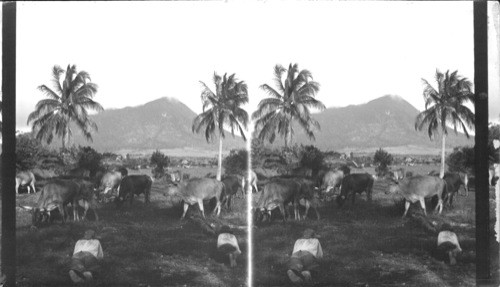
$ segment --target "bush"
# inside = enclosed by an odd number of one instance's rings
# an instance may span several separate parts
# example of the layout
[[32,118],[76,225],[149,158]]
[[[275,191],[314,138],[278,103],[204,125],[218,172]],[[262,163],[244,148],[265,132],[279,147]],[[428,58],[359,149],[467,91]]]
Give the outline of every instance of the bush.
[[231,150],[229,155],[223,159],[222,166],[223,166],[226,173],[230,173],[234,174],[238,173],[241,174],[245,172],[247,168],[248,160],[248,154],[247,150],[243,149],[238,149],[240,150]]
[[448,167],[449,172],[474,172],[474,147],[455,147],[452,153],[448,155],[446,160]]
[[393,160],[393,158],[391,154],[381,148],[379,148],[375,153],[373,161],[373,163],[377,165],[376,169],[375,170],[377,174],[377,176],[383,176],[387,173],[389,169],[388,167],[392,164]]
[[90,176],[93,177],[96,173],[98,170],[102,169],[102,163],[103,155],[99,153],[91,147],[90,146],[82,147],[80,146],[78,151],[77,158],[78,163],[77,164],[79,168],[83,168],[89,170],[90,172]]
[[307,145],[309,146],[302,146],[302,148],[300,164],[302,167],[306,167],[311,169],[312,171],[312,175],[315,176],[323,167],[324,154],[316,147],[312,145]]
[[37,161],[39,157],[40,152],[44,149],[40,142],[33,137],[30,133],[20,134],[20,135],[16,136],[16,167],[21,170],[30,170],[36,167]]
[[152,171],[154,178],[159,178],[163,177],[165,172],[165,168],[170,164],[170,158],[158,150],[156,150],[152,155],[150,159],[150,164],[155,167],[152,170]]

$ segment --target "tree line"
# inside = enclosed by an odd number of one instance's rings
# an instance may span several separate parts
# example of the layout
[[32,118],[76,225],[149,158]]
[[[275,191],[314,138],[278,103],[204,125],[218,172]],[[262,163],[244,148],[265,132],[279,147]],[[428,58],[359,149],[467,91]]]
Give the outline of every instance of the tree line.
[[[260,140],[273,143],[277,136],[284,139],[285,149],[291,145],[295,132],[294,123],[303,130],[311,140],[315,139],[315,134],[321,127],[311,114],[312,110],[325,110],[324,104],[316,98],[321,86],[314,80],[311,72],[306,69],[300,70],[298,64],[291,64],[286,68],[279,64],[274,67],[273,76],[274,87],[268,84],[263,84],[259,87],[269,95],[260,101],[256,110],[251,116],[255,126],[255,137]],[[37,88],[47,97],[39,101],[34,110],[27,118],[37,140],[50,144],[55,137],[62,139],[63,150],[67,150],[73,132],[70,123],[74,123],[76,127],[88,141],[92,141],[92,134],[99,130],[89,115],[89,111],[99,112],[105,110],[94,98],[98,90],[98,85],[92,82],[89,73],[82,71],[78,72],[75,65],[68,65],[66,71],[56,65],[52,71],[52,89],[43,84]],[[460,129],[469,138],[469,132],[474,130],[474,114],[467,106],[468,102],[474,104],[475,97],[472,91],[472,83],[466,78],[459,75],[458,71],[442,73],[436,69],[435,80],[438,88],[433,87],[427,80],[423,79],[423,96],[425,103],[425,110],[418,114],[415,120],[415,130],[420,131],[425,128],[431,140],[440,134],[442,143],[441,162],[441,174],[444,174],[445,162],[445,143],[449,127],[457,133]],[[219,139],[219,149],[217,179],[220,179],[222,166],[222,144],[228,129],[233,137],[236,131],[246,141],[245,132],[251,119],[242,106],[248,103],[248,88],[245,82],[237,79],[235,74],[220,76],[215,72],[213,78],[214,90],[201,81],[201,99],[203,111],[193,119],[192,133],[202,133],[208,142]]]

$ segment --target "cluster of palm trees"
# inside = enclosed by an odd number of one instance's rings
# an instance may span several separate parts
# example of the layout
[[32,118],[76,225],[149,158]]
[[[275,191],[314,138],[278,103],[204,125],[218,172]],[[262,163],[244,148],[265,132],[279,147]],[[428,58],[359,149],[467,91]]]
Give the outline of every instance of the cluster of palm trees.
[[[259,87],[270,96],[261,100],[256,111],[251,115],[255,125],[255,134],[258,139],[273,142],[277,134],[284,139],[285,147],[290,146],[294,133],[295,122],[302,128],[310,139],[315,139],[314,132],[320,129],[319,123],[311,117],[311,108],[320,111],[325,109],[324,104],[315,98],[320,88],[320,84],[314,81],[311,72],[307,70],[300,70],[297,64],[290,64],[288,69],[278,64],[274,68],[275,89],[266,83]],[[84,71],[77,72],[76,67],[68,65],[66,71],[56,65],[53,69],[53,90],[43,84],[37,88],[48,98],[40,100],[28,118],[37,139],[50,144],[55,136],[62,138],[63,149],[67,148],[72,132],[70,123],[74,122],[87,140],[92,140],[92,132],[97,130],[97,126],[89,117],[89,111],[103,111],[102,105],[93,100],[98,88],[96,84],[91,82],[89,74]],[[474,103],[474,95],[472,91],[472,83],[467,79],[458,75],[457,71],[443,73],[436,71],[437,90],[423,78],[424,90],[425,110],[418,115],[415,121],[415,129],[420,131],[426,126],[430,139],[437,133],[442,133],[442,142],[441,175],[444,174],[445,139],[448,133],[448,126],[452,126],[455,131],[459,128],[469,137],[469,130],[474,128],[474,114],[465,104],[469,102]],[[249,123],[249,115],[240,107],[248,102],[248,88],[246,83],[237,79],[235,74],[220,76],[214,72],[213,80],[216,90],[211,90],[205,83],[200,82],[202,86],[201,99],[203,107],[202,113],[196,116],[192,124],[192,132],[197,133],[203,132],[207,142],[219,137],[219,152],[217,178],[221,178],[222,142],[228,129],[233,136],[237,131],[246,142],[245,131]]]

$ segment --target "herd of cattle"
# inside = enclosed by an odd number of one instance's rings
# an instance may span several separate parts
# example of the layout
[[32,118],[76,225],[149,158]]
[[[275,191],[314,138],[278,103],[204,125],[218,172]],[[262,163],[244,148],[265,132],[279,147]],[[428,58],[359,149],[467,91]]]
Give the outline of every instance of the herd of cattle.
[[[259,194],[259,198],[254,210],[254,222],[258,223],[271,219],[271,212],[277,208],[285,222],[288,216],[288,206],[293,205],[294,219],[299,220],[307,217],[310,208],[314,209],[317,219],[321,219],[318,208],[324,200],[336,195],[336,203],[341,207],[349,197],[354,205],[356,193],[366,193],[367,200],[371,201],[374,182],[378,177],[367,173],[351,173],[348,167],[344,166],[337,169],[321,171],[314,178],[308,174],[308,176],[279,177],[265,180],[259,193],[257,176],[254,171],[241,175],[226,175],[219,181],[213,178],[190,178],[182,175],[178,172],[170,174],[165,192],[166,197],[178,197],[183,203],[183,213],[180,219],[184,218],[190,205],[198,204],[201,214],[205,217],[203,202],[212,199],[216,201],[214,212],[219,216],[222,206],[231,211],[231,201],[240,194],[244,196],[246,190]],[[85,219],[88,211],[92,211],[96,220],[99,220],[94,205],[95,201],[115,197],[114,201],[119,206],[128,199],[132,205],[134,195],[144,194],[144,203],[149,203],[153,178],[147,175],[129,175],[126,169],[122,168],[106,172],[93,181],[81,178],[64,178],[52,179],[43,186],[35,206],[20,206],[32,213],[33,225],[53,221],[55,212],[61,216],[63,223],[72,214],[75,221]],[[437,174],[415,175],[397,169],[383,177],[389,184],[385,194],[400,194],[405,200],[405,210],[402,217],[406,216],[411,203],[419,202],[426,215],[425,198],[437,197],[436,210],[441,213],[444,203],[452,208],[454,196],[463,185],[466,197],[468,193],[468,178],[466,173],[446,173],[442,179]],[[16,193],[22,185],[28,188],[28,192],[36,192],[35,186],[36,180],[34,174],[29,171],[18,172],[16,179]],[[301,206],[305,208],[304,216],[300,214]]]

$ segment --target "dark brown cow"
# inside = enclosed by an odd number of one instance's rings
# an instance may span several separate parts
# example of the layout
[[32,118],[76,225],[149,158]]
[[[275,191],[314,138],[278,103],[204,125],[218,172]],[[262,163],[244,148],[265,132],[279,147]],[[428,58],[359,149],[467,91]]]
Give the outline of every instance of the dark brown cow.
[[296,181],[300,183],[301,187],[301,190],[298,197],[300,205],[305,207],[304,219],[306,219],[308,215],[309,210],[312,206],[316,214],[318,220],[320,219],[320,215],[318,210],[320,203],[320,190],[314,186],[315,182],[311,180],[303,179],[297,179]]
[[294,211],[295,219],[299,219],[298,208],[300,197],[301,187],[300,183],[292,179],[274,179],[266,184],[256,206],[255,214],[254,215],[256,219],[256,223],[260,222],[266,212],[270,217],[270,212],[277,207],[278,207],[283,217],[283,221],[286,221],[286,212],[285,207],[288,203],[292,203],[294,207]]
[[240,190],[243,194],[243,189],[245,184],[245,180],[242,176],[236,175],[229,175],[222,178],[222,182],[224,183],[225,187],[225,192],[222,194],[221,203],[223,207],[225,205],[228,210],[231,210],[231,204],[232,198],[236,196],[236,195]]
[[373,176],[367,173],[361,174],[351,174],[344,177],[342,181],[341,192],[337,199],[337,205],[342,206],[345,201],[350,195],[352,198],[352,205],[355,201],[355,197],[356,193],[360,194],[366,191],[368,201],[372,201],[372,190],[374,182]]
[[468,177],[466,173],[445,173],[443,179],[447,182],[447,187],[446,191],[442,196],[444,204],[453,207],[453,198],[456,193],[458,193],[461,186],[465,186],[464,187],[466,197],[468,194]]
[[123,178],[120,185],[118,189],[118,196],[115,201],[118,207],[122,202],[128,199],[130,200],[130,204],[132,204],[134,195],[144,194],[145,199],[145,203],[150,203],[150,192],[153,180],[150,176],[146,175],[128,175]]
[[16,188],[15,186],[16,193],[19,193],[19,187],[22,186],[29,186],[28,189],[28,193],[30,193],[30,189],[32,193],[36,193],[35,185],[36,181],[33,172],[29,171],[22,171],[16,174]]
[[426,215],[425,198],[429,198],[438,195],[438,203],[435,209],[438,210],[440,215],[443,205],[442,194],[446,192],[447,186],[446,181],[436,176],[414,176],[412,177],[406,178],[399,182],[392,181],[386,193],[394,194],[398,193],[404,197],[405,201],[405,211],[402,217],[405,217],[409,208],[410,204],[419,201],[425,215]]
[[[73,181],[56,179],[46,184],[41,191],[38,201],[35,207],[25,206],[21,206],[24,208],[31,211],[32,215],[32,222],[34,226],[38,226],[41,222],[44,216],[48,216],[49,212],[57,208],[62,217],[63,223],[66,221],[67,214],[65,208],[70,202],[73,206],[77,206],[77,202],[80,192],[81,186]],[[73,209],[73,217],[76,218],[75,209]]]
[[203,203],[204,200],[209,200],[215,197],[217,202],[213,212],[217,211],[217,216],[219,216],[221,207],[220,198],[224,191],[225,193],[225,187],[223,183],[215,179],[207,178],[195,178],[186,182],[184,181],[177,184],[168,185],[166,194],[167,196],[180,197],[184,202],[184,210],[181,219],[185,217],[187,211],[190,205],[198,204],[203,217],[205,218]]

